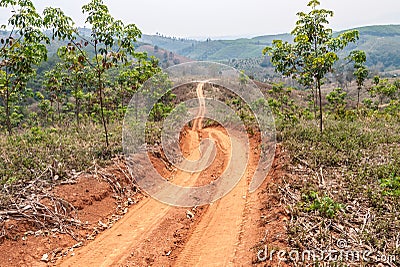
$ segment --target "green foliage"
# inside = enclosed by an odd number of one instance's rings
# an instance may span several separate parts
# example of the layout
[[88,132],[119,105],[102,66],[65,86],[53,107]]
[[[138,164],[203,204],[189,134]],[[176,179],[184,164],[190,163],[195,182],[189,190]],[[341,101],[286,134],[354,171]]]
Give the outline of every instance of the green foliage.
[[378,76],[374,76],[373,79],[373,83],[376,85],[378,85],[380,81],[380,77]]
[[139,87],[146,81],[155,74],[160,72],[160,68],[158,66],[158,61],[152,56],[149,61],[146,54],[142,53],[137,53],[136,56],[137,60],[136,63],[128,67],[120,68],[118,75],[115,81],[115,86],[117,89],[116,93],[118,98],[122,104],[122,106],[127,105],[127,103]]
[[35,75],[35,71],[34,67],[47,58],[47,50],[45,44],[49,42],[48,38],[43,34],[41,29],[44,25],[42,19],[35,9],[31,1],[9,1],[1,0],[0,6],[5,7],[13,7],[14,13],[8,20],[8,25],[2,25],[2,28],[11,27],[12,29],[6,38],[1,39],[0,58],[0,100],[5,112],[4,117],[7,130],[11,135],[12,127],[11,116],[19,111],[14,106],[23,95],[22,93],[25,88],[27,82],[31,77]]
[[336,202],[329,197],[325,195],[321,197],[318,192],[314,191],[309,191],[307,192],[302,194],[302,200],[303,201],[298,204],[307,212],[318,212],[321,216],[332,219],[342,208],[343,210],[343,205],[339,203]]
[[322,9],[317,9],[320,3],[314,0],[308,4],[312,9],[309,13],[299,12],[297,14],[299,18],[294,29],[291,33],[294,37],[294,44],[280,40],[274,40],[271,46],[264,47],[263,53],[269,55],[276,71],[288,77],[293,77],[301,84],[307,87],[315,86],[318,91],[319,97],[320,123],[320,130],[322,134],[322,106],[321,85],[326,74],[332,71],[334,64],[339,58],[336,52],[344,49],[350,43],[355,42],[358,38],[358,31],[355,30],[342,33],[334,38],[332,29],[326,28],[329,23],[328,18],[333,16],[333,11]]
[[272,96],[268,99],[268,103],[274,114],[276,119],[279,119],[278,124],[283,126],[288,123],[290,124],[294,124],[298,122],[298,118],[296,114],[299,108],[295,103],[293,99],[290,98],[292,90],[292,88],[285,88],[282,82],[277,84],[273,84],[272,89],[268,91],[269,96]]
[[[231,95],[227,98],[222,98],[225,102],[227,106],[228,106],[236,113],[231,116],[227,116],[224,121],[218,122],[224,124],[224,123],[237,122],[238,118],[245,126],[247,132],[251,135],[253,135],[256,129],[257,122],[256,118],[251,110],[257,110],[264,109],[268,105],[267,101],[263,98],[256,99],[249,105],[240,97],[236,95]],[[266,118],[258,118],[258,120],[262,120]],[[215,125],[215,121],[211,121],[214,123]]]
[[[334,229],[321,228],[317,235],[308,235],[309,229],[304,225],[316,225],[320,223],[331,222],[318,217],[334,218],[335,222],[346,224],[350,224],[355,228],[365,227],[356,236],[363,242],[368,242],[381,251],[390,251],[394,252],[397,234],[400,228],[398,217],[400,196],[399,191],[400,156],[399,141],[400,124],[397,117],[388,115],[385,111],[371,111],[359,117],[360,111],[355,111],[356,116],[350,121],[346,116],[342,118],[335,118],[327,113],[324,135],[320,136],[312,121],[303,121],[293,127],[287,127],[282,131],[283,145],[288,152],[291,159],[288,170],[294,176],[284,183],[286,188],[281,197],[287,196],[287,191],[299,197],[292,201],[289,208],[292,212],[288,229],[290,229],[289,239],[301,245],[314,243],[316,238],[330,245],[331,236],[336,233]],[[369,223],[365,224],[365,220],[357,220],[360,214],[368,214]],[[338,213],[343,207],[347,207],[345,213],[338,218]]]
[[395,173],[391,173],[389,177],[384,179],[381,179],[380,181],[380,185],[384,188],[385,188],[384,194],[387,195],[391,195],[400,196],[400,175],[396,175]]
[[373,86],[369,92],[372,97],[378,97],[379,101],[379,104],[382,105],[385,100],[393,100],[397,99],[398,95],[398,89],[395,84],[391,83],[388,79],[382,79],[374,77],[374,82],[375,86]]
[[6,25],[0,26],[4,29],[8,27],[11,29],[1,41],[0,56],[0,103],[3,107],[4,115],[0,116],[5,124],[9,133],[11,134],[12,128],[16,126],[15,121],[20,121],[23,116],[20,112],[17,105],[23,101],[28,96],[26,87],[28,82],[36,73],[35,67],[47,59],[47,46],[50,42],[50,38],[43,32],[43,29],[53,29],[52,39],[57,38],[61,39],[67,36],[58,32],[58,26],[69,22],[70,19],[66,18],[59,9],[50,8],[46,8],[42,17],[38,14],[33,4],[30,0],[23,0],[9,1],[1,0],[0,6],[12,8],[13,12]]
[[318,130],[312,127],[313,123],[310,121],[303,121],[294,127],[288,127],[284,129],[283,134],[287,139],[284,143],[285,147],[291,151],[296,151],[296,157],[306,159],[310,166],[316,170],[321,166],[328,167],[336,167],[344,165],[349,168],[358,167],[360,162],[365,155],[366,151],[373,151],[372,154],[377,153],[379,146],[384,144],[396,142],[400,141],[400,135],[392,134],[400,129],[394,118],[389,118],[387,123],[385,117],[374,113],[368,119],[364,118],[358,118],[354,121],[340,118],[335,120],[330,118],[326,125],[326,131],[323,136],[319,136]]
[[391,100],[389,104],[384,110],[385,113],[389,115],[389,114],[395,117],[399,118],[400,116],[400,100]]
[[64,46],[59,48],[58,55],[61,60],[62,61],[55,66],[59,66],[59,70],[55,76],[55,77],[63,79],[63,84],[59,84],[59,88],[63,86],[67,88],[71,91],[71,95],[74,99],[74,103],[71,107],[74,111],[76,122],[78,126],[82,117],[82,112],[90,113],[92,109],[90,105],[83,105],[86,95],[92,91],[92,86],[94,77],[94,73],[93,71],[84,59],[88,56],[86,52],[80,51],[73,46]]
[[327,99],[330,105],[330,109],[334,111],[335,114],[339,116],[343,116],[345,109],[347,103],[345,99],[346,99],[347,93],[342,90],[342,88],[335,88],[333,91],[326,95],[326,99]]
[[[107,98],[105,94],[106,80],[106,74],[116,68],[123,66],[127,66],[134,65],[133,58],[138,56],[143,63],[143,54],[135,54],[135,43],[141,35],[140,30],[133,24],[124,25],[121,21],[112,17],[107,7],[102,0],[93,0],[82,7],[82,11],[86,16],[86,22],[91,29],[90,37],[83,36],[78,30],[73,27],[72,20],[67,19],[58,25],[58,33],[62,36],[66,36],[71,40],[69,45],[61,49],[60,53],[65,63],[72,71],[75,78],[75,112],[78,124],[79,122],[79,108],[81,103],[83,91],[82,86],[78,84],[79,77],[87,72],[82,69],[87,68],[94,73],[95,86],[95,90],[98,96],[99,108],[98,109],[106,137],[105,142],[107,147],[109,146],[107,125],[110,112],[106,110]],[[90,47],[94,52],[94,58],[89,57],[83,50],[84,47]]]
[[[95,164],[108,162],[111,155],[121,152],[120,141],[121,128],[120,124],[125,112],[126,106],[133,93],[152,75],[160,71],[157,60],[153,58],[149,59],[145,53],[135,53],[135,44],[141,33],[134,24],[126,25],[111,16],[102,1],[94,0],[82,8],[92,29],[90,37],[75,28],[73,21],[58,8],[46,8],[41,16],[37,13],[31,1],[20,0],[12,1],[0,0],[0,6],[13,8],[15,12],[2,29],[8,28],[12,30],[3,32],[0,48],[0,129],[14,130],[14,134],[8,137],[0,134],[0,184],[7,184],[7,194],[12,198],[14,186],[23,186],[34,179],[39,179],[52,181],[53,177],[66,178],[76,171],[81,171]],[[40,66],[47,58],[47,48],[50,42],[54,46],[61,46],[46,67]],[[157,105],[157,116],[164,117],[172,107]],[[32,82],[38,68],[41,68],[41,77]],[[57,42],[55,39],[68,39],[68,43]],[[29,85],[34,85],[37,90],[31,91]],[[107,143],[107,150],[101,145],[103,141]],[[100,131],[101,126],[105,130],[104,134]],[[175,97],[170,93],[168,97]]]
[[[168,116],[168,115],[173,109],[173,107],[171,103],[170,104],[166,104],[161,102],[154,104],[153,108],[150,113],[149,118],[152,121],[160,121]],[[175,95],[171,94],[171,98],[175,97],[173,96]]]
[[239,79],[239,83],[242,85],[244,85],[248,83],[248,79],[250,79],[245,74],[243,70],[240,71]]
[[362,102],[365,106],[366,107],[369,109],[375,109],[373,110],[377,109],[377,107],[374,103],[370,98],[364,98]]
[[348,58],[350,58],[354,63],[354,73],[353,73],[356,78],[357,86],[357,108],[359,107],[360,99],[360,92],[364,84],[364,83],[368,76],[369,72],[366,66],[365,67],[366,57],[366,53],[363,51],[356,50],[358,51],[352,51],[349,56]]

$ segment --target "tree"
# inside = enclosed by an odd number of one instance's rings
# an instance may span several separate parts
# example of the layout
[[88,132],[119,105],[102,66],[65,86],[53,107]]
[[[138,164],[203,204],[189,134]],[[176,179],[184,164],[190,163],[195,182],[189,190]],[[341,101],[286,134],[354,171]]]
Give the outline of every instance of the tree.
[[[104,130],[106,147],[109,147],[109,142],[106,117],[104,107],[104,98],[105,78],[106,72],[113,68],[117,67],[121,64],[128,65],[132,64],[132,60],[135,56],[135,43],[141,35],[141,31],[137,28],[135,24],[124,25],[123,22],[112,17],[107,6],[100,0],[93,0],[82,7],[83,14],[87,14],[86,23],[90,25],[91,31],[90,36],[82,36],[79,32],[72,24],[65,24],[61,31],[64,34],[69,36],[70,41],[70,45],[79,50],[83,59],[93,71],[96,77],[96,90],[100,105],[100,115]],[[91,58],[83,52],[83,47],[87,47],[93,50],[95,57]]]
[[242,87],[248,83],[249,81],[249,79],[247,75],[245,74],[244,70],[241,70],[239,76],[239,82],[241,86]]
[[345,99],[347,95],[347,93],[345,92],[343,92],[342,88],[335,88],[333,91],[328,94],[327,95],[326,97],[332,109],[337,115],[341,115],[342,114],[347,103],[346,103]]
[[[29,0],[0,0],[0,7],[12,8],[13,14],[8,20],[8,27],[12,30],[10,30],[7,37],[1,39],[0,56],[0,99],[5,111],[5,122],[9,135],[12,131],[11,117],[15,109],[14,104],[20,100],[24,95],[27,83],[36,73],[35,66],[37,66],[43,61],[47,59],[47,50],[46,46],[50,41],[48,37],[43,33],[43,28],[53,28],[53,37],[63,38],[64,36],[59,34],[57,28],[59,24],[68,22],[67,18],[59,16],[59,10],[54,8],[48,8],[44,10],[44,19],[37,13],[33,3]],[[2,25],[1,28],[5,30],[7,25]]]
[[130,99],[139,87],[153,75],[161,71],[160,67],[158,67],[158,61],[155,57],[151,57],[148,61],[147,55],[143,53],[137,53],[136,56],[137,59],[134,64],[128,67],[124,67],[119,73],[116,80],[117,86],[115,87],[119,88],[118,94],[119,96],[122,109],[125,109],[126,100]]
[[290,93],[291,95],[292,89],[290,88],[285,88],[283,83],[272,84],[272,89],[271,89],[267,92],[272,96],[275,101],[276,99],[276,103],[274,106],[279,109],[274,112],[276,113],[280,112],[282,115],[286,105],[288,105],[290,101],[289,99]]
[[380,77],[377,75],[373,77],[373,84],[378,85],[380,81]]
[[85,51],[80,52],[73,46],[63,46],[58,49],[58,56],[62,61],[61,65],[63,69],[68,75],[66,81],[67,86],[71,88],[72,95],[75,101],[74,105],[76,122],[79,127],[80,124],[81,108],[84,97],[85,91],[89,91],[91,84],[91,79],[93,79],[93,73],[81,54],[82,52],[87,57],[88,57]]
[[357,109],[359,108],[360,98],[360,92],[363,86],[365,81],[368,76],[369,72],[366,66],[365,65],[366,59],[366,55],[364,51],[358,51],[360,50],[356,51],[352,51],[349,56],[349,57],[354,63],[354,69],[355,69],[354,73],[353,73],[356,78],[357,86]]
[[322,101],[321,87],[324,78],[327,73],[332,72],[334,63],[339,59],[336,53],[344,48],[351,42],[355,42],[359,36],[358,31],[354,30],[345,32],[334,38],[332,29],[326,27],[329,23],[328,18],[333,16],[333,11],[322,9],[316,9],[321,3],[317,0],[312,0],[307,4],[312,10],[308,13],[301,12],[297,13],[299,18],[294,29],[291,33],[294,38],[294,44],[280,40],[274,40],[271,46],[266,46],[262,53],[271,56],[271,61],[277,72],[281,73],[285,76],[295,78],[298,82],[304,86],[309,87],[315,86],[318,93],[319,103],[319,107],[320,131],[323,132]]
[[[49,95],[51,108],[52,108],[54,101],[57,105],[57,111],[59,123],[61,120],[61,107],[66,97],[67,99],[66,93],[66,89],[68,82],[66,73],[63,70],[62,64],[57,63],[55,67],[50,70],[45,72],[44,77],[45,79],[43,84],[45,88]],[[53,119],[54,122],[54,118]]]
[[284,122],[292,123],[297,121],[297,118],[295,114],[297,107],[294,102],[294,100],[291,100],[290,97],[292,90],[292,88],[285,88],[283,83],[272,84],[272,89],[268,90],[268,94],[272,97],[268,99],[268,103],[272,110],[275,115]]
[[397,88],[395,84],[389,83],[391,82],[387,79],[379,79],[378,83],[374,86],[372,88],[370,91],[371,96],[374,97],[378,96],[380,106],[381,105],[382,105],[384,100],[387,99],[392,100],[396,99]]
[[398,79],[396,79],[393,83],[394,87],[395,86],[397,93],[397,98],[400,99],[400,80]]

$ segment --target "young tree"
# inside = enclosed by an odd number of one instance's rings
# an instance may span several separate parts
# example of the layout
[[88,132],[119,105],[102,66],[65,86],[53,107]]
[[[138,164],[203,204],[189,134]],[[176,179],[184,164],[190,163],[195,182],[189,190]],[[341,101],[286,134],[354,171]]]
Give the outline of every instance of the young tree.
[[120,91],[121,101],[122,106],[124,106],[127,100],[129,100],[140,86],[151,77],[156,73],[160,72],[162,70],[158,65],[158,59],[151,57],[149,61],[146,53],[136,53],[136,61],[127,67],[125,66],[119,73],[116,81],[118,85],[121,89]]
[[369,74],[369,72],[366,66],[365,65],[366,59],[366,55],[364,51],[357,50],[359,51],[352,51],[349,56],[349,60],[350,58],[354,63],[354,69],[355,69],[354,73],[353,73],[356,78],[357,86],[357,109],[359,108],[360,98],[360,92],[363,86],[365,81],[367,78]]
[[[11,116],[13,109],[13,105],[19,98],[28,80],[35,73],[32,65],[37,65],[46,58],[46,49],[43,42],[47,41],[45,37],[40,30],[42,23],[40,16],[35,10],[32,3],[28,2],[6,1],[0,1],[0,6],[5,7],[12,7],[14,11],[12,17],[8,19],[8,24],[11,28],[7,38],[1,40],[2,47],[0,51],[0,97],[5,110],[5,121],[7,130],[10,135],[12,131]],[[6,29],[7,25],[2,25],[2,29]]]
[[[12,130],[11,116],[14,111],[14,106],[24,95],[27,83],[36,73],[35,67],[43,61],[47,59],[47,50],[46,46],[49,42],[49,38],[43,33],[43,28],[48,28],[55,27],[60,23],[65,23],[65,18],[58,16],[57,9],[49,8],[44,13],[44,19],[38,14],[33,4],[30,0],[0,0],[0,7],[8,8],[12,10],[12,15],[8,20],[7,25],[0,25],[3,30],[9,29],[7,37],[1,39],[0,54],[0,102],[4,108],[5,116],[5,122],[8,133],[11,134]],[[47,17],[52,17],[55,19],[50,21]],[[56,37],[62,38],[62,34]]]
[[298,82],[304,86],[309,87],[315,86],[318,93],[319,105],[320,132],[323,132],[322,100],[321,87],[324,78],[327,73],[332,72],[333,66],[338,59],[336,52],[345,48],[351,42],[355,42],[359,35],[357,30],[347,31],[334,38],[332,29],[326,27],[329,23],[328,18],[333,16],[333,11],[317,8],[321,3],[317,0],[311,0],[308,4],[311,9],[310,13],[299,12],[297,14],[299,18],[294,29],[291,33],[294,38],[294,44],[280,40],[274,40],[271,46],[266,47],[263,51],[263,55],[267,54],[271,56],[271,60],[276,70],[286,76],[295,78]]
[[268,90],[268,94],[273,97],[272,99],[276,101],[274,106],[279,109],[274,112],[283,114],[285,106],[287,106],[290,102],[290,98],[289,98],[292,91],[292,89],[290,88],[285,88],[284,84],[282,83],[272,84],[272,89]]
[[[82,101],[83,101],[85,92],[89,91],[91,84],[91,80],[93,77],[93,73],[88,65],[84,59],[86,57],[88,57],[85,51],[81,51],[77,50],[74,46],[63,46],[58,49],[58,56],[62,61],[61,65],[65,73],[68,74],[67,85],[71,88],[71,92],[74,99],[74,106],[75,112],[76,122],[79,127],[82,107]],[[85,53],[85,57],[80,54]]]
[[344,110],[347,103],[345,100],[347,93],[342,90],[344,89],[340,88],[335,88],[333,91],[328,94],[327,95],[326,97],[332,109],[338,116],[345,111]]
[[[70,44],[80,51],[84,61],[88,64],[95,74],[96,84],[96,90],[100,105],[100,115],[104,130],[106,146],[109,147],[109,142],[106,117],[104,107],[104,98],[105,78],[106,72],[113,68],[117,67],[121,64],[126,65],[131,65],[133,59],[136,55],[135,50],[135,41],[141,36],[141,32],[134,24],[124,25],[123,22],[112,17],[107,7],[102,0],[93,0],[82,7],[83,14],[87,14],[86,23],[90,25],[91,31],[90,36],[84,36],[70,24],[65,24],[61,32],[70,37]],[[83,47],[91,48],[95,56],[91,58],[83,52]]]
[[380,76],[377,75],[373,77],[373,84],[378,85],[380,81]]
[[50,70],[45,72],[44,77],[45,78],[43,84],[45,89],[49,94],[51,109],[55,101],[57,107],[58,121],[61,122],[61,111],[63,103],[67,97],[66,90],[68,83],[68,78],[63,68],[62,64],[57,63],[55,67]]
[[378,97],[379,101],[379,105],[382,106],[385,99],[392,100],[396,99],[397,88],[394,83],[393,85],[388,79],[379,79],[378,83],[374,86],[372,88],[370,91],[370,95],[373,97]]

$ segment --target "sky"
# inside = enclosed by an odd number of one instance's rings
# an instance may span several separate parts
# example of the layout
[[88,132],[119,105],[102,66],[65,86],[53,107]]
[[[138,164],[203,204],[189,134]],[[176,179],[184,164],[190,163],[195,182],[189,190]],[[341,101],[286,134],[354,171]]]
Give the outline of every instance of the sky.
[[[290,32],[294,27],[298,11],[308,11],[307,0],[195,0],[103,0],[109,8],[111,14],[125,23],[135,23],[144,34],[153,34],[158,33],[168,36],[191,38],[228,38],[249,37]],[[322,8],[326,8],[334,11],[335,15],[330,21],[330,26],[336,31],[362,26],[382,24],[400,24],[400,0],[382,0],[378,1],[364,0],[320,0]],[[72,18],[78,26],[84,26],[85,18],[81,11],[81,6],[90,0],[32,0],[39,11],[48,6],[60,7],[64,12]],[[9,13],[1,7],[0,12],[0,23],[5,24]]]

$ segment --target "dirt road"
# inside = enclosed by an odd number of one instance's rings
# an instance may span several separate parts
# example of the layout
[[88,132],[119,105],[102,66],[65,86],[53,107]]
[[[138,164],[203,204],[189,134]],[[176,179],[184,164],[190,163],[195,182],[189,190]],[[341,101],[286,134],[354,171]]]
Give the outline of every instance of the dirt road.
[[[249,211],[249,204],[255,201],[247,193],[248,186],[257,161],[257,154],[252,152],[245,175],[234,189],[223,198],[207,206],[189,209],[169,206],[149,197],[143,200],[131,208],[127,214],[111,228],[102,233],[91,243],[75,251],[75,255],[65,259],[58,264],[62,266],[141,266],[145,265],[162,266],[242,266],[251,265],[252,252],[251,247],[243,237],[243,229],[251,229],[250,223],[254,222],[248,216],[259,216],[255,213]],[[226,131],[220,127],[211,127],[202,129],[202,118],[205,106],[203,91],[204,82],[197,85],[197,95],[199,99],[199,117],[194,121],[192,129],[185,129],[181,142],[182,153],[189,159],[194,160],[200,158],[199,145],[202,138],[211,138],[216,144],[217,156],[213,163],[204,171],[196,173],[178,171],[173,174],[172,182],[181,185],[195,185],[207,183],[216,178],[225,170],[231,159],[231,148],[232,144],[240,146],[240,139],[228,137]]]

